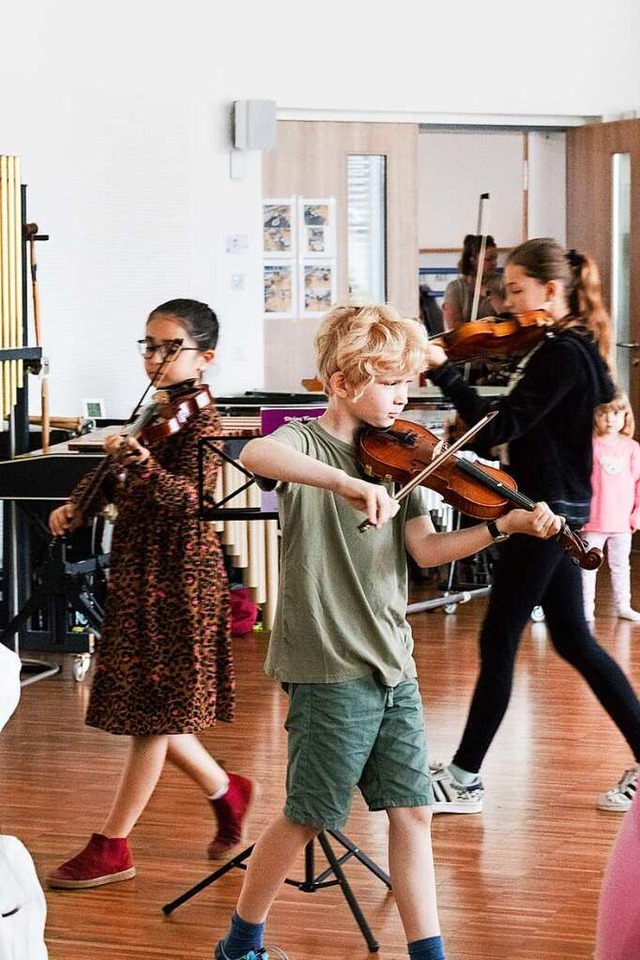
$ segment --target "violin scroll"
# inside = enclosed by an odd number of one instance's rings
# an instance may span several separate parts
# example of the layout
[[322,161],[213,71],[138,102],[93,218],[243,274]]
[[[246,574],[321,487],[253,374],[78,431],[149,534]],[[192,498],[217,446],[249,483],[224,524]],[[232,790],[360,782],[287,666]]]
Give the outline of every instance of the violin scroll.
[[[168,438],[181,430],[194,415],[214,401],[206,383],[194,386],[174,397],[167,391],[158,391],[151,402],[139,410],[124,427],[118,438],[124,441],[132,437],[144,445]],[[69,529],[73,530],[83,525],[85,519],[93,510],[111,476],[112,467],[118,463],[118,454],[108,454],[95,471],[90,482],[82,492],[74,505],[74,510]],[[122,453],[126,452],[126,444],[122,443]]]
[[176,433],[195,415],[202,409],[210,405],[213,401],[209,388],[206,384],[202,384],[172,400],[167,391],[157,391],[152,401],[155,406],[155,413],[153,419],[143,427],[138,437],[143,442],[152,442],[169,437]]
[[565,524],[557,537],[571,557],[582,569],[589,571],[597,571],[603,562],[603,551],[596,547],[589,547],[587,543],[576,533],[568,528]]

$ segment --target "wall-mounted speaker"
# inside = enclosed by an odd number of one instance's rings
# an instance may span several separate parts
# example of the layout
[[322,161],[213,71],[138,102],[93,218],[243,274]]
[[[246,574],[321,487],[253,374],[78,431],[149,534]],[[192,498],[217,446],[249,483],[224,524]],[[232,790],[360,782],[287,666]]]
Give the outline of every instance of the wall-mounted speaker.
[[269,100],[240,100],[234,102],[234,147],[238,149],[267,150],[274,149],[276,145],[276,102]]

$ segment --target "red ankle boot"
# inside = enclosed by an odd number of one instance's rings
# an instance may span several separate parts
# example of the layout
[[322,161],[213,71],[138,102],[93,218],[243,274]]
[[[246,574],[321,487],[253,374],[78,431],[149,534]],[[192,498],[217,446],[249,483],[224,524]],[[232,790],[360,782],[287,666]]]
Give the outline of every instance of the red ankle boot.
[[64,863],[47,876],[48,886],[52,888],[83,889],[132,878],[136,872],[126,838],[110,838],[94,833],[86,846],[78,855]]
[[245,820],[256,792],[256,786],[253,781],[240,775],[229,773],[229,787],[222,797],[210,801],[218,821],[218,832],[208,847],[208,857],[214,859],[224,856],[243,839]]

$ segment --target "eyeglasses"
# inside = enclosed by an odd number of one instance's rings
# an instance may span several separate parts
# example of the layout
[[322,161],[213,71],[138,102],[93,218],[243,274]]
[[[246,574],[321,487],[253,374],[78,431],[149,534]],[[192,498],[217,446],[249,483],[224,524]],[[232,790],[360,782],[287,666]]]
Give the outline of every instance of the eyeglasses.
[[137,340],[138,352],[146,359],[152,359],[158,353],[163,361],[169,360],[174,361],[182,351],[199,351],[199,347],[184,347],[182,339],[176,339],[157,343],[146,339]]

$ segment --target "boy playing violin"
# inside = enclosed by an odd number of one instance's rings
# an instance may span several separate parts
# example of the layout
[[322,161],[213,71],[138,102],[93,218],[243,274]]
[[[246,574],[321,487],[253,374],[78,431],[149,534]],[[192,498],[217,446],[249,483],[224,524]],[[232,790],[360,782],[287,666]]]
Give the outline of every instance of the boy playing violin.
[[[289,695],[287,797],[284,810],[264,831],[254,848],[229,933],[215,948],[217,960],[267,960],[262,936],[267,913],[296,856],[321,829],[341,830],[347,818],[354,789],[359,788],[371,810],[386,810],[389,821],[389,867],[411,960],[442,960],[444,954],[438,918],[430,830],[432,791],[426,751],[422,701],[416,678],[411,631],[407,619],[407,550],[421,567],[446,563],[487,548],[495,537],[519,532],[547,538],[558,532],[561,521],[542,503],[532,511],[514,510],[500,519],[492,532],[486,524],[455,532],[436,533],[430,520],[424,488],[417,487],[399,503],[385,485],[360,479],[355,450],[356,434],[363,423],[381,429],[391,428],[407,402],[409,385],[426,364],[427,334],[419,322],[401,318],[391,307],[336,306],[325,317],[316,336],[317,366],[329,400],[326,412],[316,421],[289,423],[268,437],[250,441],[241,452],[244,466],[259,475],[277,480],[282,530],[281,579],[277,611],[266,662],[266,673],[283,684]],[[363,513],[375,529],[357,531]]]

